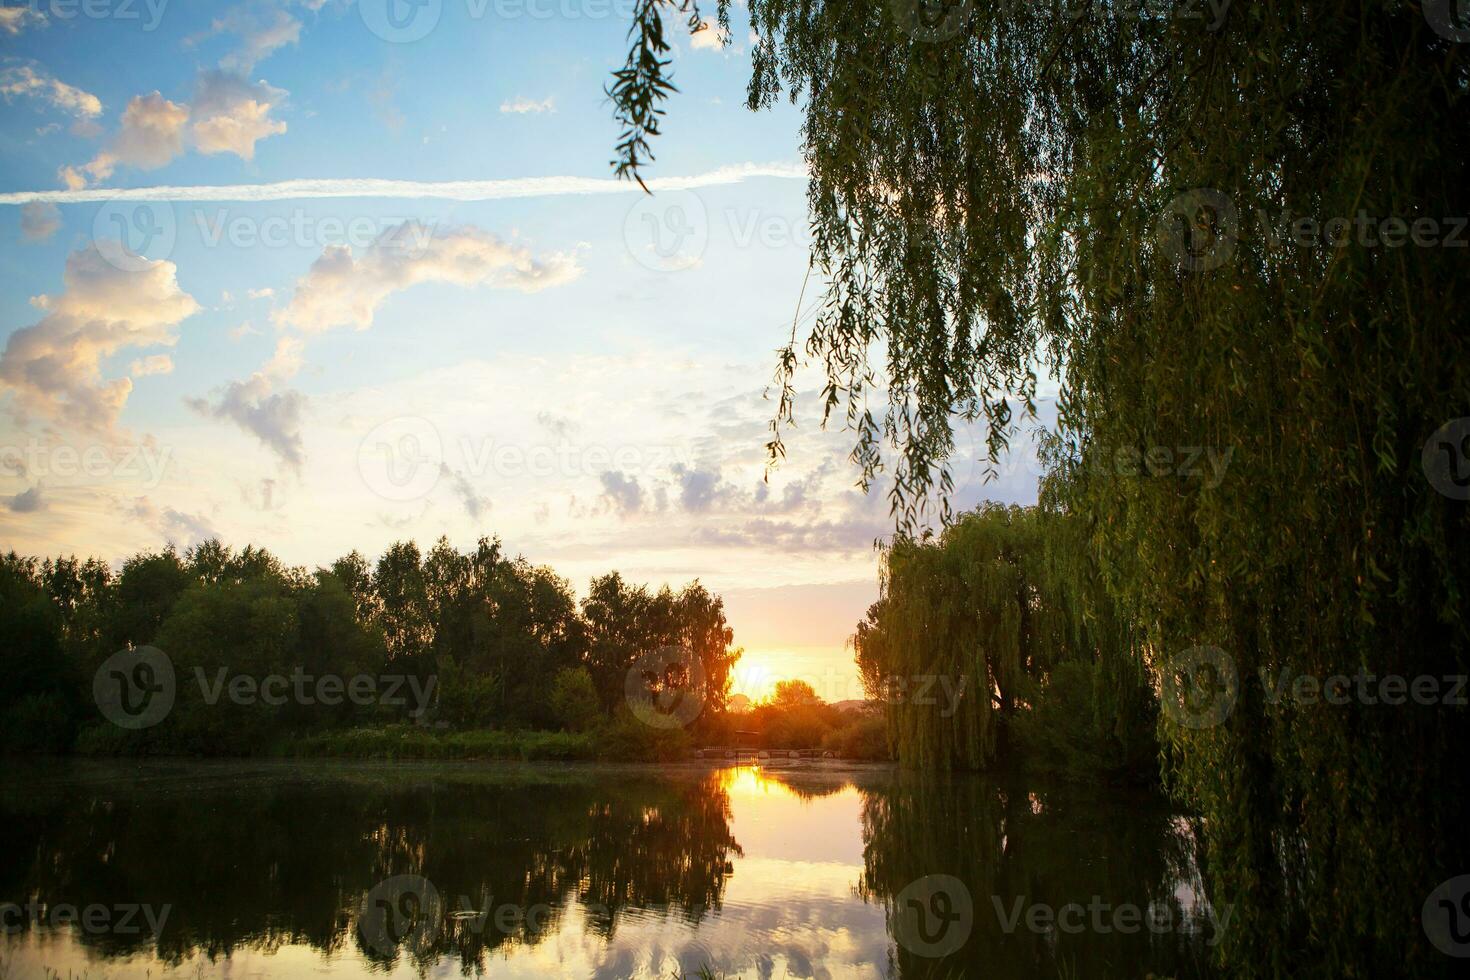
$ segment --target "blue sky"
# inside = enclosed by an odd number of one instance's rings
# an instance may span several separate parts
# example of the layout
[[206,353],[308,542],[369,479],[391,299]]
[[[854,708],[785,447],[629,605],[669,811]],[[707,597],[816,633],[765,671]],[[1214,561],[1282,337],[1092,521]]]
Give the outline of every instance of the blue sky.
[[[676,95],[649,174],[662,180],[652,197],[612,183],[608,162],[618,135],[602,87],[626,52],[627,0],[446,0],[396,8],[412,41],[386,41],[386,0],[35,3],[0,7],[0,326],[6,345],[0,371],[0,546],[32,553],[78,552],[114,559],[135,550],[218,535],[231,544],[262,543],[293,563],[315,566],[355,548],[371,556],[401,537],[468,544],[485,533],[568,576],[577,589],[608,568],[654,584],[699,578],[724,595],[750,673],[807,676],[832,698],[856,696],[845,639],[877,591],[873,538],[888,531],[886,501],[854,491],[847,432],[818,432],[809,393],[787,465],[762,482],[768,403],[760,398],[798,305],[807,262],[805,189],[795,109],[745,110],[750,33],[736,8],[728,47],[674,26]],[[961,502],[1034,499],[1034,468],[1024,465],[986,488],[961,465]],[[309,192],[272,185],[311,179]]]

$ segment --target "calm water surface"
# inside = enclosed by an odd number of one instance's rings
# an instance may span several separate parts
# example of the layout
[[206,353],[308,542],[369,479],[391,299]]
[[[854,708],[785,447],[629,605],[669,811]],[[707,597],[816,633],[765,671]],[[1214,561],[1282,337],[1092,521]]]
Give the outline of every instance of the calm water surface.
[[102,978],[405,977],[667,977],[702,967],[739,977],[1125,977],[1202,975],[1221,917],[1203,901],[1192,825],[1152,796],[973,778],[919,779],[890,770],[812,763],[739,769],[305,763],[28,764],[7,767],[0,781],[0,811],[8,837],[0,861],[0,980],[49,976]]

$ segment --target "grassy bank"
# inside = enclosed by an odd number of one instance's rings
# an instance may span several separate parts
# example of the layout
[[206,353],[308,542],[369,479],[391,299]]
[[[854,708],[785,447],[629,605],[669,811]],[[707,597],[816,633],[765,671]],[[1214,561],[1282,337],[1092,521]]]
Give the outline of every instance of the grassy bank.
[[289,756],[364,759],[472,759],[538,761],[588,761],[600,758],[596,736],[586,733],[480,730],[446,732],[412,726],[391,726],[378,728],[359,728],[310,736],[279,747],[278,754]]

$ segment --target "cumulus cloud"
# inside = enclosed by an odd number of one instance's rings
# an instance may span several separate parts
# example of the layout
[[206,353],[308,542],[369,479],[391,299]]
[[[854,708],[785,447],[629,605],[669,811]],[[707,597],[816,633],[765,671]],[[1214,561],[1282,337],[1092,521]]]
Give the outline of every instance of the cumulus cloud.
[[38,99],[55,108],[81,118],[94,118],[102,113],[102,103],[95,95],[65,83],[41,70],[29,65],[15,65],[0,71],[0,92],[8,101],[20,95]]
[[33,242],[40,242],[49,239],[61,226],[60,210],[50,203],[33,201],[22,206],[20,213],[20,224],[23,240]]
[[212,402],[204,399],[189,399],[188,405],[205,416],[230,421],[254,436],[292,470],[299,472],[305,457],[300,431],[302,409],[305,405],[305,395],[293,389],[273,393],[269,381],[260,373],[245,381],[228,383]]
[[272,314],[275,323],[313,333],[347,325],[360,330],[371,326],[376,310],[390,295],[422,282],[445,282],[466,287],[487,286],[532,292],[571,281],[581,272],[572,254],[550,253],[539,258],[523,247],[514,245],[471,225],[441,232],[412,220],[387,229],[375,242],[355,255],[349,246],[328,246],[298,283],[288,305]]
[[170,346],[176,342],[174,327],[200,309],[193,297],[179,289],[174,263],[135,256],[118,243],[103,239],[69,255],[63,278],[64,290],[59,296],[39,296],[32,302],[46,314],[38,323],[13,332],[0,356],[0,385],[14,394],[12,408],[94,431],[111,431],[128,397],[133,385],[128,377],[103,379],[101,369],[103,359],[129,347]]
[[6,498],[6,505],[13,513],[31,513],[45,509],[46,503],[41,494],[41,488],[39,484],[11,497]]
[[533,100],[522,96],[518,96],[502,103],[499,108],[500,113],[517,114],[529,114],[552,113],[556,112],[554,96],[539,100]]
[[628,476],[619,471],[605,471],[599,475],[603,490],[602,496],[621,514],[625,516],[640,511],[644,502],[644,490],[635,476]]
[[23,6],[0,6],[0,35],[17,36],[28,27],[38,27],[43,28],[48,26],[48,20],[43,13],[22,5]]
[[287,132],[286,122],[270,119],[270,114],[286,94],[264,83],[251,83],[240,76],[220,71],[208,71],[200,76],[192,113],[192,130],[195,146],[203,154],[232,153],[247,161],[253,159],[256,143],[271,136]]
[[124,112],[120,130],[107,148],[82,167],[64,167],[60,173],[65,184],[72,190],[84,188],[89,179],[96,181],[104,180],[111,176],[120,163],[144,169],[155,169],[165,165],[183,152],[185,129],[189,116],[189,107],[171,102],[156,91],[148,95],[133,97]]
[[183,152],[184,127],[189,117],[188,107],[171,102],[156,91],[146,96],[133,97],[123,114],[121,130],[113,144],[111,152],[117,161],[145,169],[154,169],[162,166]]
[[186,399],[186,404],[203,416],[232,422],[255,437],[290,469],[299,473],[305,458],[301,429],[301,417],[307,400],[302,393],[293,389],[276,390],[282,382],[293,376],[300,369],[302,344],[297,337],[281,337],[270,361],[247,380],[231,382],[218,391],[213,401],[200,398]]
[[107,180],[120,164],[147,170],[160,168],[184,153],[187,139],[202,154],[232,153],[246,160],[252,160],[259,141],[288,131],[286,123],[270,117],[287,93],[262,82],[251,82],[240,75],[214,69],[198,75],[193,105],[172,102],[156,92],[130,100],[123,114],[119,131],[105,149],[84,165],[63,167],[58,174],[69,191],[84,191],[90,182]]

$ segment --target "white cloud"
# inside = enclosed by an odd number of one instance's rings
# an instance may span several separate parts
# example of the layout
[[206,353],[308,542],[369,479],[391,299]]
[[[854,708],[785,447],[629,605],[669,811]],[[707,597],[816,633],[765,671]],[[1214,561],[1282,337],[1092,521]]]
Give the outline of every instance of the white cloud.
[[702,21],[700,30],[691,33],[691,47],[696,50],[721,50],[728,41],[728,34],[721,30],[717,24],[707,21]]
[[[0,205],[18,205],[34,200],[61,203],[74,203],[135,200],[181,202],[256,202],[290,200],[356,198],[427,199],[477,201],[587,195],[643,193],[636,183],[612,178],[555,176],[545,177],[429,182],[365,178],[300,179],[252,185],[142,187],[23,191],[0,193]],[[804,164],[768,164],[742,163],[690,176],[649,178],[645,181],[650,191],[687,190],[738,184],[750,179],[765,178],[807,180],[808,174]]]
[[256,438],[292,470],[299,473],[305,458],[301,431],[301,416],[306,403],[305,395],[293,389],[276,390],[280,384],[296,374],[301,366],[302,341],[298,338],[287,336],[279,339],[271,361],[244,382],[231,382],[219,391],[214,402],[201,398],[186,399],[187,405],[204,416],[231,421]]
[[257,373],[244,382],[231,382],[224,387],[213,402],[203,399],[189,399],[187,405],[205,416],[232,421],[245,431],[255,436],[293,470],[299,471],[305,457],[300,430],[302,411],[305,405],[305,395],[291,388],[278,392],[273,391],[272,380],[263,373]]
[[411,220],[386,230],[374,243],[355,256],[348,246],[328,246],[298,283],[289,304],[272,315],[277,324],[315,333],[344,325],[366,330],[371,325],[378,306],[394,293],[423,282],[446,282],[466,287],[487,286],[532,292],[571,281],[581,273],[573,255],[553,252],[540,257],[471,225],[442,232]]
[[182,153],[185,127],[189,117],[189,107],[171,102],[156,91],[148,95],[133,97],[124,111],[119,132],[106,149],[80,168],[64,167],[60,175],[70,189],[77,190],[86,186],[87,180],[103,180],[111,176],[118,164],[125,164],[143,169],[154,169],[163,166]]
[[552,113],[556,111],[554,97],[548,97],[542,100],[533,100],[522,96],[518,96],[513,99],[503,102],[499,108],[499,112],[513,114]]
[[13,394],[12,408],[21,413],[34,412],[52,420],[96,431],[112,430],[133,386],[127,377],[103,379],[101,360],[129,347],[170,346],[177,340],[173,328],[200,308],[194,299],[179,288],[174,263],[131,255],[117,241],[101,240],[68,256],[61,295],[39,297],[33,302],[47,314],[37,323],[12,333],[0,358],[0,385]]
[[221,60],[220,67],[233,71],[248,72],[259,62],[281,47],[298,43],[302,26],[301,22],[284,10],[274,9],[263,13],[237,7],[232,9],[222,18],[216,19],[212,26],[212,33],[232,33],[240,38],[240,47]]
[[272,380],[286,380],[298,373],[302,364],[303,343],[300,338],[289,336],[279,338],[271,360],[262,369],[262,373]]
[[102,113],[102,103],[95,95],[65,83],[41,70],[28,65],[14,65],[0,72],[0,94],[8,100],[18,96],[26,96],[40,99],[55,108],[81,118],[94,118]]
[[0,34],[11,36],[17,36],[27,27],[35,26],[44,28],[49,25],[45,15],[27,6],[0,6]]
[[270,116],[287,94],[263,82],[253,83],[239,75],[213,70],[199,73],[192,106],[167,100],[158,92],[132,98],[123,114],[120,130],[106,148],[85,165],[63,167],[58,174],[70,193],[84,191],[89,183],[108,179],[120,164],[147,170],[162,167],[183,153],[187,136],[202,154],[232,153],[246,160],[253,159],[258,141],[286,132],[287,124]]
[[275,293],[271,287],[256,289],[249,289],[247,292],[247,298],[251,300],[268,299],[274,297]]
[[183,152],[184,127],[189,117],[188,107],[171,102],[156,91],[149,95],[133,97],[122,117],[122,128],[112,146],[111,152],[117,161],[145,169],[153,169],[162,166]]
[[23,239],[32,242],[40,242],[49,239],[61,226],[60,212],[54,205],[43,202],[29,202],[21,207],[20,223]]
[[191,127],[196,148],[203,154],[232,153],[247,161],[253,159],[256,143],[263,139],[287,132],[286,122],[270,119],[270,114],[286,94],[264,83],[250,83],[240,76],[217,71],[201,73],[193,106]]

